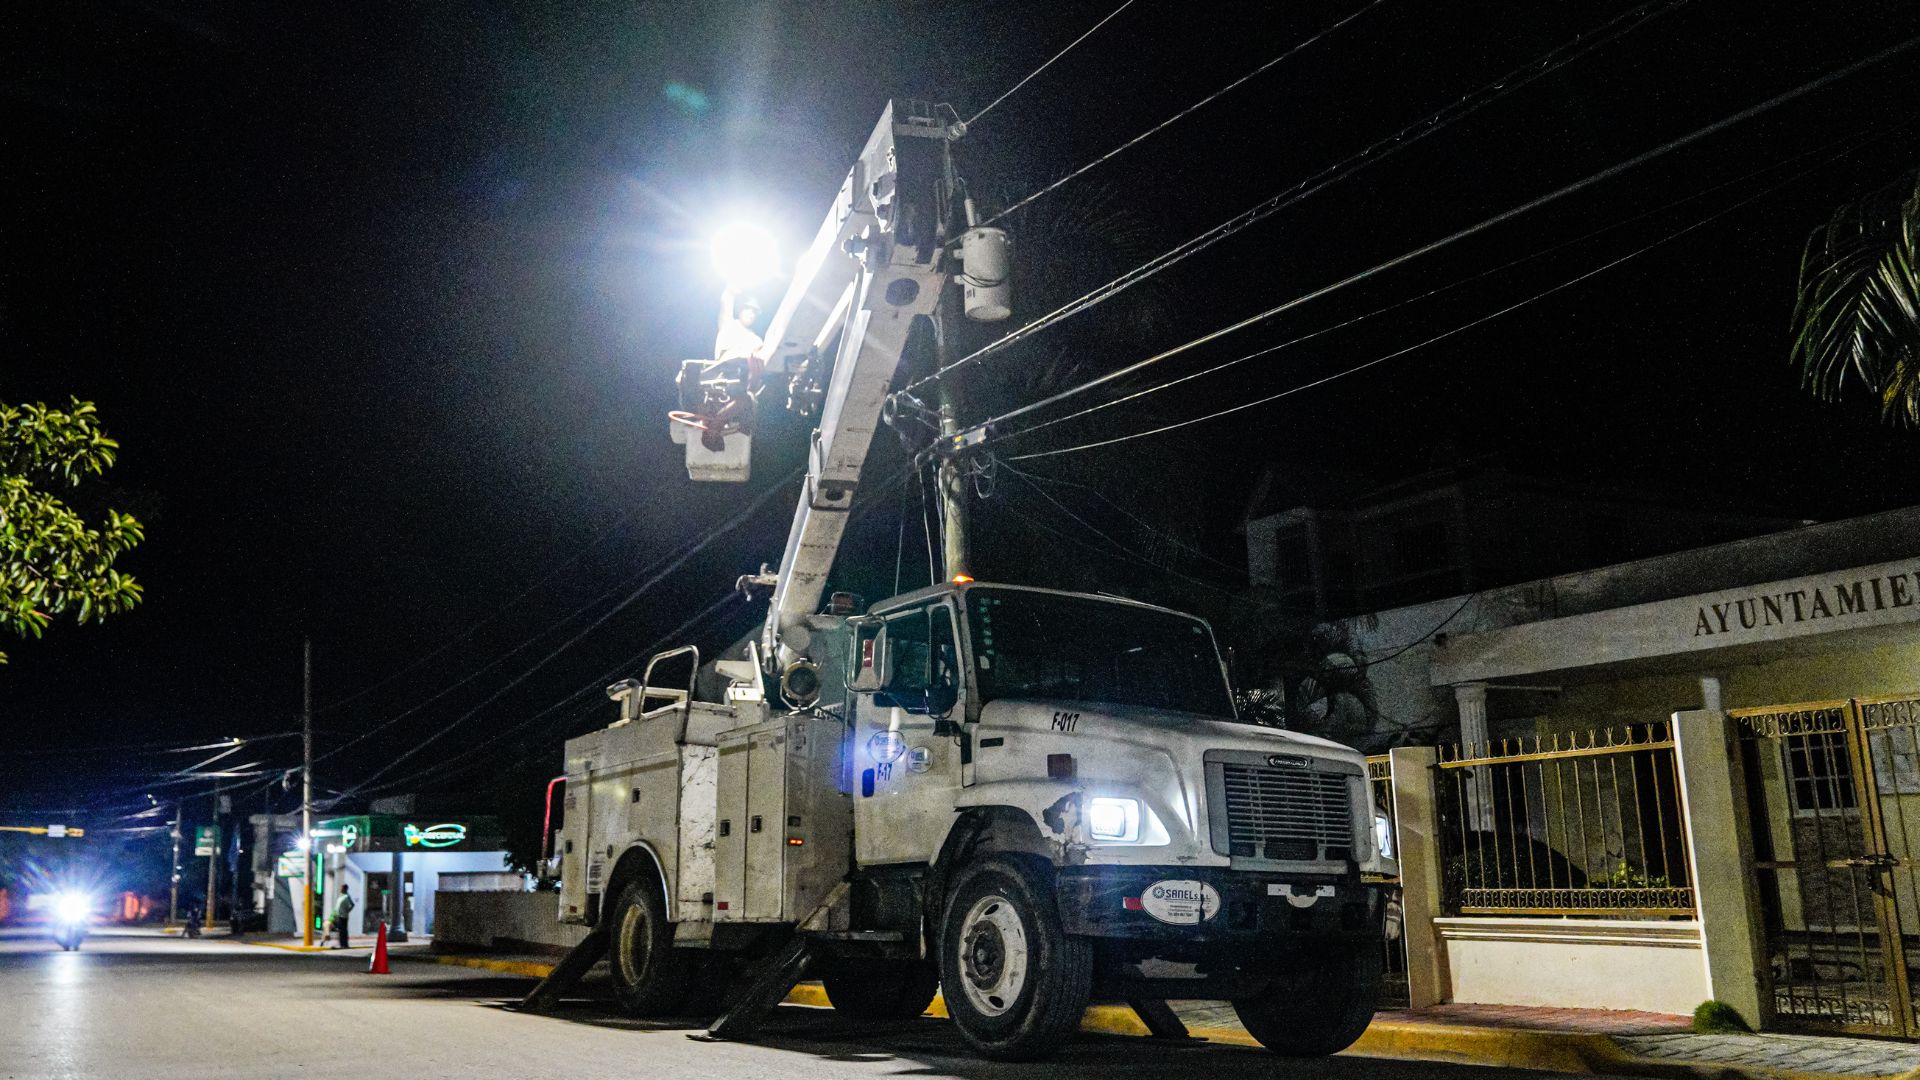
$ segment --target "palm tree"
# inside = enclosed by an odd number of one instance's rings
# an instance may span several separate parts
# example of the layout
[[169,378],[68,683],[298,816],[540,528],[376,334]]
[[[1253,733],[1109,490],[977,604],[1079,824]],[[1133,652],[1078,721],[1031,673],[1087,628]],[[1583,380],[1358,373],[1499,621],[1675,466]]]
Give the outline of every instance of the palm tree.
[[1879,398],[1883,420],[1920,428],[1920,222],[1920,175],[1919,171],[1861,199],[1843,205],[1809,238],[1800,272],[1799,296],[1793,318],[1792,360],[1801,369],[1803,384],[1822,400],[1838,399],[1849,381],[1856,380]]

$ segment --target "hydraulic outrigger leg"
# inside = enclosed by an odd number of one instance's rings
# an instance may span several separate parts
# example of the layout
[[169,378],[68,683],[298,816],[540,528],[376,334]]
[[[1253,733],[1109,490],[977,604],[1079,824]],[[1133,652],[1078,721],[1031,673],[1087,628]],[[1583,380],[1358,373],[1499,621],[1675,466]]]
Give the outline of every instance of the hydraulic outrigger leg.
[[773,959],[736,1002],[712,1024],[705,1034],[689,1036],[699,1040],[734,1040],[749,1037],[768,1012],[781,1003],[800,981],[805,978],[813,959],[808,934],[798,933]]
[[576,986],[590,969],[608,953],[610,932],[606,924],[602,922],[568,952],[549,974],[542,979],[519,1003],[519,1008],[535,1012],[546,1012],[558,1005],[562,995]]

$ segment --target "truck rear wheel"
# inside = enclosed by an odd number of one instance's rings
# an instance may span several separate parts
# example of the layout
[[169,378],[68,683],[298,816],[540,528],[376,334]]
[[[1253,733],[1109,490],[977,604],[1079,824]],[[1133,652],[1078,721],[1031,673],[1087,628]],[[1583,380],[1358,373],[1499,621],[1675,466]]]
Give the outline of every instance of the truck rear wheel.
[[1249,1033],[1271,1052],[1289,1057],[1314,1057],[1334,1054],[1353,1044],[1367,1028],[1375,1011],[1383,969],[1383,947],[1377,940],[1322,945],[1285,954],[1281,962],[1281,972],[1259,995],[1234,1000],[1231,1005]]
[[690,987],[691,966],[685,954],[672,946],[673,930],[665,918],[664,904],[650,881],[628,881],[616,900],[611,913],[609,957],[613,986],[622,1008],[632,1016],[673,1015],[685,1006]]
[[875,1020],[904,1020],[918,1017],[925,1012],[939,988],[939,970],[932,964],[920,961],[839,961],[822,974],[822,979],[827,995],[835,1010],[857,1018]]
[[998,1060],[1032,1060],[1054,1050],[1078,1025],[1092,992],[1093,950],[1090,942],[1064,933],[1049,874],[1034,860],[1016,856],[990,856],[960,870],[948,896],[942,922],[940,965],[941,985],[947,1009],[965,1038],[985,1056]]

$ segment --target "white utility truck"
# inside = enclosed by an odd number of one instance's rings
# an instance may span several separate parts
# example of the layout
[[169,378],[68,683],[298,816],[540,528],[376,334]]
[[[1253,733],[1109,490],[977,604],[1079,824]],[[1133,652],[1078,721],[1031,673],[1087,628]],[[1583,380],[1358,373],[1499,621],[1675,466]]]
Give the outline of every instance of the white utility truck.
[[[1226,667],[1208,624],[1175,611],[1118,598],[964,580],[933,586],[856,611],[843,593],[823,607],[824,585],[913,319],[930,315],[950,277],[958,277],[969,309],[1005,308],[1005,238],[962,218],[949,144],[964,131],[923,106],[895,102],[880,119],[776,312],[766,339],[765,369],[824,384],[807,477],[780,569],[754,580],[774,588],[766,628],[702,695],[700,655],[689,646],[655,656],[640,676],[608,688],[621,712],[613,726],[567,742],[560,918],[595,930],[555,978],[573,977],[605,952],[622,1005],[639,1015],[683,1012],[736,978],[749,984],[712,1028],[717,1037],[740,1036],[802,977],[821,978],[835,1009],[874,1019],[918,1016],[939,990],[964,1036],[986,1056],[1021,1060],[1053,1050],[1094,998],[1130,1003],[1158,1036],[1184,1035],[1166,999],[1227,999],[1259,1041],[1284,1055],[1324,1055],[1349,1046],[1371,1018],[1381,974],[1386,901],[1376,875],[1393,870],[1380,846],[1361,755],[1326,740],[1238,722]],[[743,474],[751,433],[751,378],[737,366],[688,362],[677,421],[693,475]]]

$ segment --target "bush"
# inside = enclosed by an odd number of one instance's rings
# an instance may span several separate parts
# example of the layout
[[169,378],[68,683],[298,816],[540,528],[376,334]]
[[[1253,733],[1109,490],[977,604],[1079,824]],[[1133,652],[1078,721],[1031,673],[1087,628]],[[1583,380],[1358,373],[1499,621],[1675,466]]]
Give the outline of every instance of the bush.
[[1702,1003],[1693,1011],[1692,1030],[1697,1033],[1710,1034],[1738,1034],[1751,1033],[1752,1028],[1732,1006],[1717,1000],[1709,1000]]

